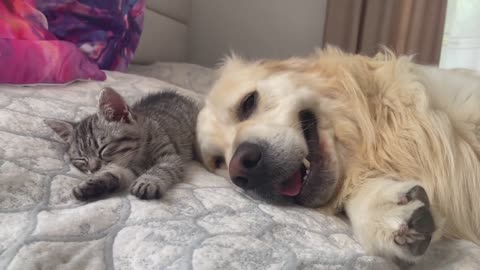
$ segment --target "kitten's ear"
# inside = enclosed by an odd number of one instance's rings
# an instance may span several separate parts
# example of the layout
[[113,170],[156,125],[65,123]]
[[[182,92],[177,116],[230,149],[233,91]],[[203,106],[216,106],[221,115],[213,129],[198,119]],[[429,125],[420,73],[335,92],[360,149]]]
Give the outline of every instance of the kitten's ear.
[[45,119],[44,122],[46,124],[66,142],[69,143],[71,142],[74,129],[74,127],[72,123],[60,120],[52,119]]
[[133,120],[133,118],[128,105],[125,101],[121,95],[111,88],[108,87],[103,89],[100,95],[98,107],[99,116],[103,117],[106,121],[111,122],[118,122],[131,123]]

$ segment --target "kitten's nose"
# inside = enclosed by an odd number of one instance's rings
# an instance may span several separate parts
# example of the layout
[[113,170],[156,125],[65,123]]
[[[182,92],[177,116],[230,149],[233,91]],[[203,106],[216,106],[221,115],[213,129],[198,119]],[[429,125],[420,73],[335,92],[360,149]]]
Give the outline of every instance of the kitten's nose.
[[89,159],[88,164],[89,169],[92,173],[98,171],[100,169],[101,165],[100,161],[96,159]]

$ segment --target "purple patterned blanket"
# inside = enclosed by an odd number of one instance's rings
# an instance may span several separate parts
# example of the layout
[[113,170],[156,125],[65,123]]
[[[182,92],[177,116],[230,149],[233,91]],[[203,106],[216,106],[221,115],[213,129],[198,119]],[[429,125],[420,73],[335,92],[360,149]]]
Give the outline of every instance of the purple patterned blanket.
[[142,32],[145,4],[145,0],[30,0],[0,0],[0,63],[2,67],[0,74],[0,83],[18,84],[67,83],[77,80],[105,80],[105,74],[100,70],[108,70],[125,71],[133,56]]

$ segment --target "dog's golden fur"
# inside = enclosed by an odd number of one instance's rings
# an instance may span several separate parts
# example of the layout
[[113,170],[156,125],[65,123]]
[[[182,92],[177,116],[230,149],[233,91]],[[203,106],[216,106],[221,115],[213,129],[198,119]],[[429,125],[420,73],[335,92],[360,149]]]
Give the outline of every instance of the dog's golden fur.
[[[357,203],[366,196],[379,196],[372,193],[377,179],[393,179],[397,181],[418,181],[425,189],[430,199],[432,212],[439,234],[449,237],[467,239],[480,244],[480,136],[480,78],[475,75],[463,72],[449,71],[414,64],[408,56],[397,57],[389,51],[383,52],[374,57],[347,54],[335,48],[328,48],[319,51],[311,57],[280,60],[247,61],[235,56],[229,57],[219,71],[220,76],[207,99],[206,106],[199,117],[199,147],[205,165],[214,171],[211,158],[215,154],[223,155],[228,164],[239,136],[240,124],[226,125],[228,119],[217,119],[227,115],[231,108],[246,92],[256,88],[258,82],[278,74],[286,74],[294,86],[305,89],[315,97],[322,124],[321,130],[331,134],[340,172],[335,194],[324,207],[335,211],[348,207],[349,201]],[[355,215],[364,215],[362,224],[375,231],[375,225],[367,225],[365,218],[374,215],[366,212],[385,211],[351,206],[356,211],[366,211]],[[373,239],[364,239],[363,244],[374,243]],[[284,95],[301,95],[303,90]],[[381,247],[372,247],[373,252],[378,251]],[[382,200],[368,205],[382,204]],[[399,196],[393,192],[390,196]]]

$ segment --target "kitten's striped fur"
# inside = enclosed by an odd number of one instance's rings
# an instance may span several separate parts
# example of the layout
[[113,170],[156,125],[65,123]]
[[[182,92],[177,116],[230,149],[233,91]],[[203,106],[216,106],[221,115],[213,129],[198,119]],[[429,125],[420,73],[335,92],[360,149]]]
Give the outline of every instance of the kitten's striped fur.
[[77,123],[71,123],[59,120],[49,119],[45,121],[49,126],[69,144],[68,154],[73,165],[82,171],[90,174],[90,178],[73,189],[73,195],[80,200],[87,200],[96,198],[124,187],[130,186],[130,192],[139,198],[144,199],[160,198],[169,187],[183,179],[185,163],[193,158],[196,119],[200,105],[194,100],[171,91],[148,95],[130,107],[125,102],[123,98],[111,88],[106,88],[101,92],[97,113],[89,116]]

